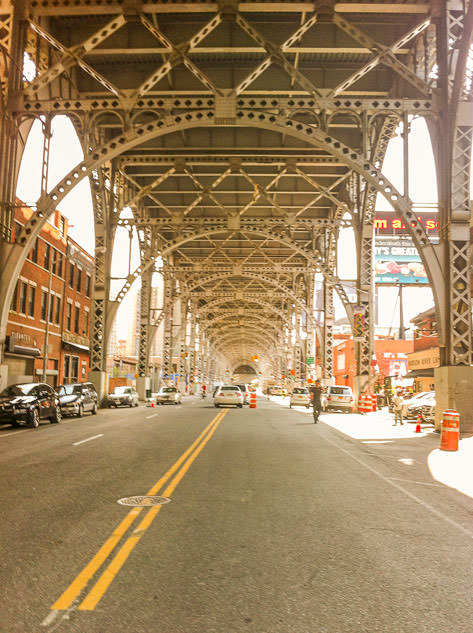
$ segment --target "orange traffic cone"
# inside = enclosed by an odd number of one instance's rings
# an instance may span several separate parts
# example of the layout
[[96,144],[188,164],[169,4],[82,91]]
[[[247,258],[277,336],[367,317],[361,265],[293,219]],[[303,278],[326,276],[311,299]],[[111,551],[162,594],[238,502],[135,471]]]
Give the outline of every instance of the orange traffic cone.
[[415,431],[416,433],[420,433],[421,431],[421,415],[419,414],[417,418],[417,422]]

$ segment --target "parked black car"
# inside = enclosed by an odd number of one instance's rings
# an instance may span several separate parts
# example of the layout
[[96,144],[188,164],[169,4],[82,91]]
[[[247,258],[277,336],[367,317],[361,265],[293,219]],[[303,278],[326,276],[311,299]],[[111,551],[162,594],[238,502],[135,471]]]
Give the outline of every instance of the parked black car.
[[98,396],[92,383],[75,383],[57,386],[56,391],[59,397],[60,406],[63,415],[74,415],[81,418],[86,411],[96,415],[98,408]]
[[11,385],[5,389],[0,394],[0,424],[10,423],[13,426],[25,425],[34,428],[39,426],[40,420],[47,419],[52,423],[59,423],[62,417],[58,396],[52,387],[44,383],[24,383]]

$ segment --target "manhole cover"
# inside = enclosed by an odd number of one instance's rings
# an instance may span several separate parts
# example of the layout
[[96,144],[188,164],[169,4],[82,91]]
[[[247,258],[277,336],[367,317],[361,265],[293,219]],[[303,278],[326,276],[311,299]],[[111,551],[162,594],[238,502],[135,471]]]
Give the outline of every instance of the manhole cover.
[[143,507],[161,505],[167,504],[172,500],[168,498],[160,496],[133,496],[120,499],[118,501],[119,504],[129,506],[135,506]]

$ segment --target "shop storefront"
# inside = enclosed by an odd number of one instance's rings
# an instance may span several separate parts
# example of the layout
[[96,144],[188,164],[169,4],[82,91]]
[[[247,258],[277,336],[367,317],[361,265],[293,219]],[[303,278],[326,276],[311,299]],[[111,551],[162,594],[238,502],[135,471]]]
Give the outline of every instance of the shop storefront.
[[86,381],[89,370],[89,344],[88,338],[68,332],[63,332],[62,337],[62,350],[61,354],[62,358],[62,373],[62,383],[67,384]]
[[430,391],[435,389],[434,372],[434,368],[440,366],[439,349],[440,348],[436,347],[414,352],[408,355],[408,367],[409,371],[407,376],[413,379],[414,383],[414,392]]
[[6,341],[5,358],[5,363],[8,367],[9,384],[27,382],[31,382],[35,380],[35,359],[39,357],[41,352],[37,345],[36,341],[30,335],[19,332],[11,332]]

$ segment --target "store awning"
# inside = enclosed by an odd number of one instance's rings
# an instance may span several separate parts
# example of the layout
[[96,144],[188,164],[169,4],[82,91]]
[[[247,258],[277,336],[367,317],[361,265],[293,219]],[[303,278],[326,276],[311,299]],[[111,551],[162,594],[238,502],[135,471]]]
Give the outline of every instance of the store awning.
[[74,343],[67,341],[63,341],[63,343],[65,347],[68,346],[81,350],[89,352],[89,346],[83,345],[78,343]]
[[4,352],[6,353],[4,354],[17,355],[32,356],[37,357],[41,355],[41,350],[37,348],[33,347],[24,346],[18,345],[14,345]]
[[424,368],[426,369],[413,370],[407,373],[406,378],[434,377],[434,368]]

